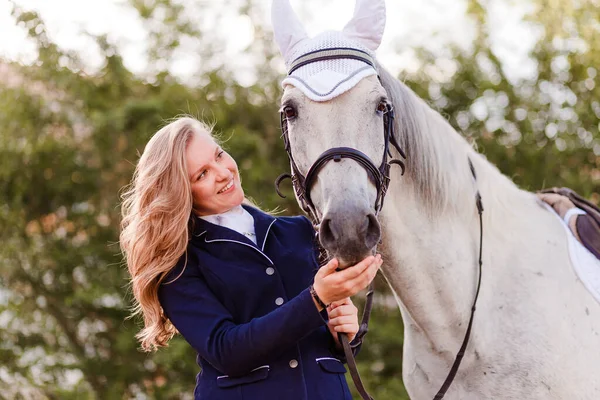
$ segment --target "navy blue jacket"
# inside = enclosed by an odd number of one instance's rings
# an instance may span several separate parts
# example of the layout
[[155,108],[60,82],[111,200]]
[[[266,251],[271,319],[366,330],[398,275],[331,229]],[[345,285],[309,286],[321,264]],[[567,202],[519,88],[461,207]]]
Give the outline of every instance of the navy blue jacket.
[[274,217],[251,207],[243,206],[254,218],[257,244],[235,231],[195,218],[192,238],[185,254],[159,287],[159,299],[165,314],[186,340],[198,353],[197,361],[202,370],[197,377],[195,400],[351,400],[344,375],[346,369],[334,347],[334,341],[326,326],[326,312],[318,313],[308,289],[318,268],[314,243],[314,230],[306,217]]

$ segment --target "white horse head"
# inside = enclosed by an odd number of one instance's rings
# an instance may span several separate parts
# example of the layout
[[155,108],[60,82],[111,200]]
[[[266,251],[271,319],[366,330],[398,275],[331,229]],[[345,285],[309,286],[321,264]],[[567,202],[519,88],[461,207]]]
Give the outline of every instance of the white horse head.
[[[372,177],[362,165],[349,157],[326,162],[307,189],[315,214],[321,220],[320,240],[329,253],[348,265],[369,254],[381,239],[385,262],[383,272],[401,308],[405,329],[403,371],[405,385],[412,399],[431,399],[446,376],[464,337],[478,278],[479,224],[475,195],[481,193],[485,207],[484,224],[483,281],[471,340],[461,367],[446,399],[600,399],[600,358],[594,355],[600,350],[600,308],[572,271],[565,231],[559,219],[542,207],[533,194],[520,190],[480,155],[438,114],[378,64],[367,62],[380,44],[385,22],[384,0],[357,0],[353,18],[341,32],[326,32],[309,39],[287,0],[274,0],[273,13],[274,34],[291,74],[283,81],[282,111],[289,139],[289,149],[298,172],[303,176],[327,149],[344,147],[358,150],[379,167],[385,155],[384,124],[385,103],[395,110],[394,133],[398,146],[407,153],[405,176],[392,165],[391,181],[382,210],[375,219],[377,192]],[[367,55],[364,59],[335,59],[338,47],[348,57],[348,49]],[[329,49],[333,57],[304,64],[317,52],[321,56]],[[402,158],[397,150],[391,147],[392,158]]]
[[[298,167],[305,176],[312,164],[325,149],[344,146],[360,150],[377,166],[381,164],[384,148],[384,119],[385,103],[389,101],[385,90],[377,78],[377,71],[373,66],[356,59],[346,58],[326,60],[298,67],[284,82],[285,89],[282,101],[282,110],[286,117],[289,136]],[[356,262],[371,252],[380,239],[380,227],[375,215],[374,205],[376,201],[375,186],[370,182],[366,170],[354,161],[345,159],[338,163],[329,163],[319,172],[318,177],[310,189],[310,197],[321,220],[320,239],[329,252],[338,257],[342,265],[348,265]],[[325,32],[314,38],[308,38],[304,30],[287,1],[275,1],[273,8],[273,23],[275,27],[275,37],[289,68],[301,56],[325,49],[333,51],[350,49],[370,59],[380,43],[385,22],[385,9],[382,2],[357,2],[354,17],[341,32]],[[322,182],[339,182],[333,187]],[[381,135],[371,135],[378,131]]]

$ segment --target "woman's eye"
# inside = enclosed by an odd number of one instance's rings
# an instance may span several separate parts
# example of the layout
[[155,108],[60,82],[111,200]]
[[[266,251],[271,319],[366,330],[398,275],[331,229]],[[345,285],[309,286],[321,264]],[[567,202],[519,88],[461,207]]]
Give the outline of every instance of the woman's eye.
[[217,155],[217,159],[223,158],[222,157],[224,152],[222,149]]
[[291,106],[286,106],[283,108],[283,112],[286,119],[292,119],[296,117],[297,115],[297,111]]
[[198,180],[203,179],[206,174],[206,170],[202,172],[198,175],[197,181]]
[[380,101],[377,107],[377,111],[381,113],[385,113],[387,110],[387,105],[384,101]]

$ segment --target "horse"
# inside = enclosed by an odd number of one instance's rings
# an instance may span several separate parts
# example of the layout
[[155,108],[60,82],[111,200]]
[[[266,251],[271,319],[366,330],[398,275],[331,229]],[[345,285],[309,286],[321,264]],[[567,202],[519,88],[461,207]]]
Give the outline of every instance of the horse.
[[[297,179],[306,177],[312,165],[329,149],[355,149],[377,166],[388,154],[399,160],[405,151],[405,175],[392,164],[384,204],[378,203],[380,194],[369,169],[352,157],[327,157],[297,200],[320,221],[319,239],[323,247],[343,265],[350,265],[368,256],[378,244],[385,261],[381,271],[398,303],[404,324],[403,381],[411,399],[432,399],[446,377],[465,335],[476,291],[480,290],[470,338],[463,360],[445,398],[461,400],[600,399],[600,307],[573,271],[567,244],[567,232],[561,221],[540,202],[534,194],[521,189],[478,153],[444,118],[374,59],[374,73],[360,78],[352,87],[334,96],[313,99],[310,89],[284,79],[281,109],[292,169]],[[341,32],[326,33],[347,42],[342,48],[353,48],[372,55],[379,45],[385,22],[384,0],[357,0],[352,19]],[[320,35],[310,39],[287,0],[274,0],[272,15],[275,39],[288,65],[312,52],[298,50],[315,41],[326,50],[328,42]],[[394,110],[392,139],[398,146],[387,146],[385,136],[385,113]],[[476,198],[479,193],[483,202],[482,233]],[[481,287],[478,265],[481,234],[483,243]]]

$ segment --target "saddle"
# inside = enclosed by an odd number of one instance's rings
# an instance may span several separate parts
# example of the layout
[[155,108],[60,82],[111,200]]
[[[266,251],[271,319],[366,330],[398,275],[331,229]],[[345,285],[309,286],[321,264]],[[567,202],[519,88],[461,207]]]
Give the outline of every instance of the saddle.
[[553,188],[540,191],[543,193],[554,193],[568,197],[578,209],[585,210],[586,214],[578,215],[576,222],[576,229],[582,243],[596,258],[600,259],[600,208],[582,197],[572,190],[568,188]]

